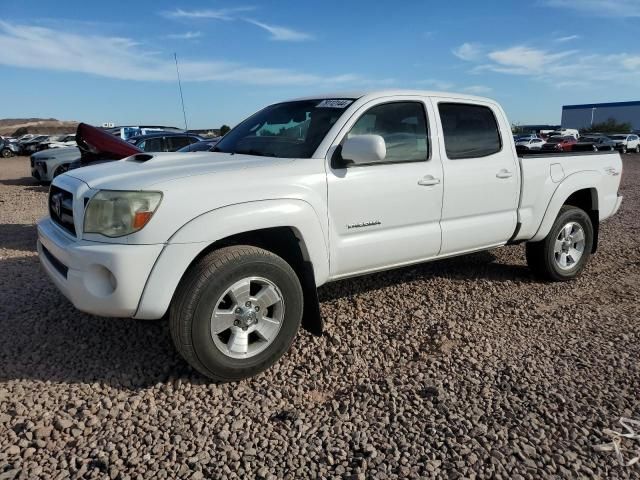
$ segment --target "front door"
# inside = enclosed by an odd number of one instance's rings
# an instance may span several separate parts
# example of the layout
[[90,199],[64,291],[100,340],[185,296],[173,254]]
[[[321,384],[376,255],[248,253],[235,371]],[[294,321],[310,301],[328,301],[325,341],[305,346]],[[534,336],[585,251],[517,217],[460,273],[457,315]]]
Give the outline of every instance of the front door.
[[365,134],[381,135],[385,141],[387,154],[383,163],[328,167],[328,192],[331,260],[330,265],[332,278],[342,277],[431,258],[438,254],[441,242],[440,220],[444,182],[439,150],[430,139],[429,126],[434,124],[433,112],[429,103],[419,97],[396,97],[393,102],[377,100],[362,106],[345,126],[337,140],[341,143],[350,136]]

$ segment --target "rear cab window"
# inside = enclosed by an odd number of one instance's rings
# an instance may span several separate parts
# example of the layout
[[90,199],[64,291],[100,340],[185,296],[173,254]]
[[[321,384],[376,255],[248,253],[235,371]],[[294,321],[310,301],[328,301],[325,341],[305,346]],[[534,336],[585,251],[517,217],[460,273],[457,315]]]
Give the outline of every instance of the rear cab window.
[[438,103],[438,108],[443,131],[444,141],[447,157],[452,160],[485,157],[500,152],[502,148],[502,142],[496,117],[491,108],[483,105],[447,102]]

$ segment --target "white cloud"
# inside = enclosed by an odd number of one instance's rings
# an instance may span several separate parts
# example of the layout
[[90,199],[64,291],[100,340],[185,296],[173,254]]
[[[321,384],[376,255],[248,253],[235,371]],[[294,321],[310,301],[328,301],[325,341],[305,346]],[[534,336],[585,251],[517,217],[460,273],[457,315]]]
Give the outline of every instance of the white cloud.
[[640,17],[640,0],[543,0],[542,5],[564,9],[568,9],[575,10],[579,13],[599,16],[618,17],[626,18],[633,17]]
[[468,61],[472,61],[477,59],[482,56],[483,52],[481,45],[474,43],[464,43],[451,52],[457,57],[463,60]]
[[567,35],[569,36],[565,36],[554,39],[555,42],[559,43],[563,43],[571,41],[580,39],[582,37],[579,35]]
[[[172,57],[163,58],[157,53],[145,52],[138,43],[131,39],[96,35],[82,35],[41,27],[9,24],[0,20],[0,64],[15,67],[82,73],[125,80],[150,81],[175,81],[175,65]],[[343,74],[332,76],[324,76],[283,68],[264,68],[217,60],[189,60],[183,58],[180,63],[182,81],[226,81],[258,85],[294,85],[333,86],[347,84],[360,84],[368,80],[353,74]]]
[[490,93],[494,90],[493,89],[487,86],[478,85],[474,85],[463,88],[463,91],[471,94],[478,95],[485,95]]
[[518,45],[507,48],[490,51],[470,62],[476,64],[471,73],[497,72],[497,73],[526,76],[549,82],[558,87],[567,87],[584,86],[600,82],[605,82],[612,85],[637,85],[640,81],[640,54],[619,53],[601,54],[589,54],[575,50],[570,50],[555,52],[523,45]]
[[202,33],[199,31],[188,31],[188,32],[177,34],[171,34],[167,35],[167,38],[171,39],[186,40],[194,39],[202,37]]
[[244,19],[248,22],[265,30],[270,33],[272,40],[281,41],[303,41],[313,39],[313,36],[307,33],[280,26],[271,25],[251,19]]
[[489,65],[489,69],[499,72],[505,73],[522,74],[531,74],[542,73],[546,66],[573,54],[577,52],[573,51],[568,51],[556,53],[550,53],[544,50],[537,49],[524,46],[515,46],[504,50],[493,51],[488,54],[488,58],[494,61],[496,65]]
[[255,7],[245,6],[243,7],[239,7],[220,9],[185,10],[180,8],[174,9],[176,10],[162,12],[162,15],[169,18],[180,19],[207,19],[232,20],[235,18],[235,14],[254,10]]

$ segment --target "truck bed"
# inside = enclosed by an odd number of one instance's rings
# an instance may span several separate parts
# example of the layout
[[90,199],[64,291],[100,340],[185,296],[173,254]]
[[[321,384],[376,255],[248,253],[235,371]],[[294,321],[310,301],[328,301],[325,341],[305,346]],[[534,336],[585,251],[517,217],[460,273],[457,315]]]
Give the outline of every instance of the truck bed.
[[600,220],[607,218],[613,213],[617,202],[617,193],[622,163],[619,152],[565,152],[518,154],[521,174],[521,193],[518,214],[518,221],[520,229],[513,240],[527,240],[533,238],[539,228],[549,203],[561,183],[565,184],[567,179],[578,172],[588,172],[592,182],[588,189],[596,189],[597,195],[597,203],[594,207],[599,211]]

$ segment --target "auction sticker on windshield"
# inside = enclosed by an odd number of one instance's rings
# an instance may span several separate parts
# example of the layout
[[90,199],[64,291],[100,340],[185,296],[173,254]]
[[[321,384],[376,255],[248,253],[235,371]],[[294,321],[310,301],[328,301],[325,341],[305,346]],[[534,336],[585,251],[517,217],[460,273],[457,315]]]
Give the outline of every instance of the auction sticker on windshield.
[[354,100],[342,99],[325,99],[319,103],[316,107],[319,108],[338,108],[343,109],[350,105]]

